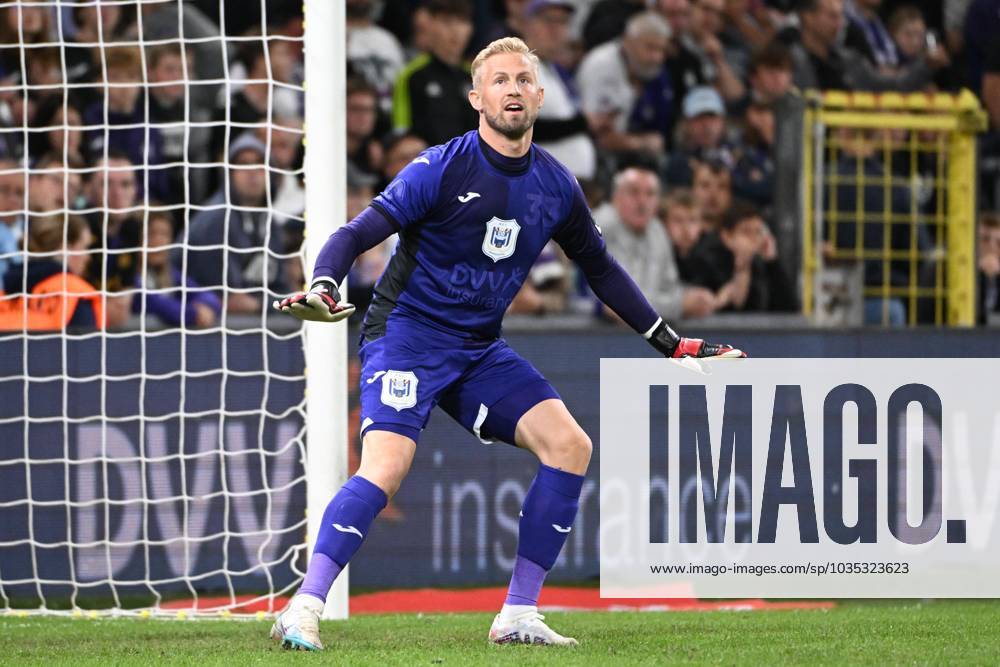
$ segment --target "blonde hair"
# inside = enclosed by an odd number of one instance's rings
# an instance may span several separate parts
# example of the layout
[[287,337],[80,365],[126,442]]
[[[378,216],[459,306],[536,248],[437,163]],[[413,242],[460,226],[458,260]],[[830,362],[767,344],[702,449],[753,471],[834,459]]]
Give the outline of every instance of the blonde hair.
[[471,72],[474,88],[479,88],[479,79],[478,74],[480,69],[487,59],[495,55],[512,53],[524,55],[529,61],[537,74],[539,66],[539,60],[537,56],[527,45],[524,41],[516,37],[505,37],[493,41],[481,50],[474,59],[471,66]]

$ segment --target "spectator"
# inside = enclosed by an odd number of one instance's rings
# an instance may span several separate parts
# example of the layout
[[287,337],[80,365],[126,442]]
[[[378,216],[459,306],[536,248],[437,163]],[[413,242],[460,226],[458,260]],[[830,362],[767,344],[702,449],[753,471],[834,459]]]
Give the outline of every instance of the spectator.
[[771,105],[752,103],[744,112],[742,140],[735,152],[735,163],[732,174],[732,188],[736,196],[750,201],[760,208],[765,217],[769,215],[773,202],[775,187],[775,165],[773,157],[773,151],[775,139],[775,115]]
[[[688,31],[680,37],[685,47],[699,59],[705,81],[716,88],[725,100],[732,102],[740,99],[744,94],[744,87],[738,72],[734,70],[726,55],[735,57],[733,53],[727,54],[720,37],[725,27],[724,16],[726,0],[692,0]],[[749,57],[742,53],[743,49],[735,49],[741,52],[739,58],[746,61]]]
[[847,21],[847,29],[845,37],[845,45],[855,50],[866,58],[872,66],[885,70],[892,70],[900,66],[900,58],[891,35],[878,13],[883,0],[845,0],[844,4]]
[[346,0],[346,29],[347,35],[346,50],[347,60],[354,71],[361,74],[376,90],[381,111],[387,114],[392,112],[392,93],[395,82],[405,63],[404,54],[399,42],[392,33],[374,23],[375,3],[371,0]]
[[731,172],[724,163],[710,161],[696,163],[693,170],[693,177],[692,190],[696,203],[709,230],[716,230],[720,224],[723,216],[729,208],[732,202],[732,183]]
[[132,293],[140,267],[143,223],[141,217],[135,166],[124,153],[113,152],[98,161],[87,185],[87,206],[95,210],[86,216],[93,241],[91,248],[95,259],[90,263],[87,278],[91,283],[108,292],[106,313],[109,326],[121,326],[127,321],[131,311]]
[[[257,128],[255,132],[258,139],[267,146],[269,143],[269,166],[274,172],[275,185],[271,203],[278,224],[284,227],[292,223],[300,227],[305,207],[305,193],[302,169],[303,120],[297,117],[276,118],[273,126]],[[297,250],[299,245],[285,249],[290,252]]]
[[531,0],[504,0],[504,16],[502,21],[492,21],[489,27],[475,43],[474,51],[477,52],[491,42],[502,37],[524,37],[526,16],[526,11],[530,4]]
[[980,324],[986,324],[990,317],[1000,313],[1000,215],[993,213],[983,213],[980,218],[978,230],[978,284],[979,304],[977,319]]
[[917,8],[911,5],[904,5],[896,8],[890,18],[888,29],[897,55],[897,63],[904,65],[915,61],[925,54],[927,46],[927,30],[923,15]]
[[[94,102],[84,111],[83,118],[86,125],[99,127],[86,132],[87,153],[92,156],[100,156],[116,152],[124,153],[133,165],[157,165],[162,162],[163,150],[161,133],[155,128],[147,127],[145,103],[140,104],[141,86],[144,76],[141,64],[141,54],[136,47],[111,47],[106,50],[106,61],[108,86],[106,92],[107,110],[104,105],[104,99]],[[166,175],[160,170],[151,169],[148,174],[150,196],[166,200],[169,194]]]
[[133,303],[133,313],[153,315],[166,325],[174,327],[182,325],[189,328],[207,328],[215,324],[221,311],[221,303],[216,295],[209,290],[200,289],[197,283],[189,277],[185,281],[179,269],[171,265],[168,247],[175,239],[175,224],[169,213],[161,210],[150,210],[147,221],[145,275],[137,274],[135,286],[140,289],[139,296]]
[[696,42],[690,33],[692,7],[690,0],[658,0],[657,9],[667,20],[671,28],[673,36],[666,62],[666,66],[669,72],[674,92],[674,115],[679,119],[682,115],[682,101],[692,88],[710,84],[715,71],[711,68],[704,68],[701,59],[695,49]]
[[24,232],[25,207],[24,194],[24,171],[15,161],[8,159],[0,159],[0,279],[12,264],[21,263],[20,251]]
[[967,77],[968,83],[976,93],[982,92],[983,77],[987,70],[991,52],[997,48],[997,35],[1000,35],[1000,0],[972,0],[967,11],[964,26],[964,39]]
[[725,108],[721,97],[715,89],[706,86],[692,89],[684,99],[683,108],[684,119],[681,128],[679,147],[670,156],[666,170],[666,180],[672,185],[690,186],[692,181],[692,166],[699,161],[717,161],[731,167],[735,161],[732,147],[725,140],[726,125]]
[[508,308],[506,313],[542,315],[564,312],[568,307],[570,285],[568,267],[568,260],[554,241],[549,241],[544,247],[529,272],[528,277]]
[[471,85],[468,66],[463,61],[463,54],[472,34],[471,9],[467,0],[430,0],[426,3],[428,51],[410,62],[397,79],[394,92],[393,124],[396,130],[410,130],[432,145],[440,144],[476,127],[478,119],[467,98]]
[[803,0],[798,13],[801,30],[800,39],[791,45],[795,84],[801,89],[817,88],[822,89],[863,90],[881,91],[888,90],[901,90],[908,91],[921,89],[930,81],[932,69],[942,67],[948,63],[947,54],[939,47],[909,66],[894,72],[880,71],[855,50],[839,46],[838,39],[844,24],[843,0]]
[[647,3],[643,0],[600,0],[591,7],[584,24],[582,33],[585,50],[589,52],[601,45],[621,37],[629,20],[635,15],[643,11]]
[[[858,248],[874,252],[876,258],[863,259],[864,285],[868,288],[916,288],[921,285],[911,283],[911,276],[920,276],[921,268],[904,259],[890,259],[883,256],[886,250],[898,251],[907,256],[915,249],[920,254],[931,246],[927,231],[922,225],[916,227],[915,238],[910,224],[884,224],[882,217],[887,212],[899,217],[913,215],[912,206],[916,205],[908,186],[896,184],[889,188],[884,183],[888,169],[880,157],[882,141],[868,132],[844,128],[834,136],[840,153],[832,171],[837,185],[828,207],[838,213],[835,224],[828,224],[824,230],[824,253],[830,261],[855,260]],[[867,324],[905,325],[907,316],[906,304],[899,298],[868,297],[864,302],[864,319]]]
[[367,174],[376,174],[380,170],[383,157],[383,151],[380,143],[374,136],[378,112],[378,102],[376,90],[364,78],[354,77],[347,81],[346,106],[346,135],[347,157],[354,165]]
[[[383,272],[390,258],[397,237],[392,236],[357,257],[349,272],[347,300],[354,304],[358,311],[365,312],[370,304],[374,286]],[[377,179],[349,164],[347,171],[347,221],[354,220],[370,203],[374,196],[373,187]]]
[[8,82],[22,82],[21,50],[23,45],[52,42],[51,17],[49,8],[42,4],[43,0],[27,0],[14,4],[8,3],[0,12],[0,75],[0,79],[4,79]]
[[738,201],[724,215],[718,232],[706,234],[691,252],[690,266],[693,281],[717,294],[719,307],[726,310],[743,311],[792,311],[798,308],[793,287],[777,259],[776,242],[757,210],[749,203]]
[[33,115],[34,106],[30,98],[24,90],[19,89],[8,93],[0,93],[0,157],[4,157],[22,161],[26,160],[23,128],[28,125]]
[[3,279],[3,292],[0,296],[0,330],[58,331],[68,328],[103,328],[105,324],[101,296],[95,288],[83,278],[90,256],[87,249],[91,242],[89,229],[85,221],[76,216],[51,216],[31,217],[26,248],[30,253],[49,253],[41,257],[35,257],[26,263],[11,266]]
[[692,250],[697,244],[705,232],[704,222],[691,190],[684,188],[678,188],[671,191],[663,200],[660,215],[674,251],[674,257],[680,278],[684,283],[690,283],[692,279],[689,264]]
[[380,190],[384,189],[400,171],[428,147],[427,143],[415,134],[406,131],[391,134],[385,141],[384,151],[385,157],[381,174],[382,178]]
[[793,73],[792,59],[786,46],[780,42],[774,41],[756,54],[751,61],[749,69],[749,82],[750,88],[747,103],[754,103],[762,105],[772,105],[784,97],[792,89]]
[[710,291],[698,288],[686,289],[682,286],[675,261],[671,242],[662,224],[656,217],[659,195],[659,180],[655,171],[647,167],[636,166],[623,169],[615,177],[611,201],[594,210],[594,219],[601,229],[609,251],[636,282],[655,309],[668,319],[706,316],[715,310],[715,297]]
[[577,73],[576,80],[582,96],[582,106],[600,148],[619,153],[641,153],[657,157],[662,155],[673,124],[673,88],[664,62],[671,34],[669,24],[655,12],[643,12],[629,18],[623,38],[599,46],[586,55]]
[[[982,80],[982,89],[981,98],[988,114],[991,128],[994,132],[994,142],[996,142],[997,133],[1000,129],[1000,39],[992,45],[989,56],[985,64]],[[993,153],[1000,152],[998,148],[994,146]]]
[[[149,121],[162,136],[162,156],[164,161],[181,165],[207,162],[209,158],[207,148],[210,130],[195,123],[208,121],[207,111],[193,103],[188,104],[186,92],[186,72],[194,74],[194,62],[190,55],[194,51],[188,51],[189,59],[185,64],[181,49],[177,45],[168,43],[154,46],[148,50],[146,58],[149,86]],[[184,166],[177,166],[166,170],[165,177],[168,195],[166,203],[173,204],[189,201],[201,201],[204,197],[203,178],[186,178]]]
[[526,41],[539,58],[539,83],[545,92],[545,102],[534,125],[533,140],[551,153],[579,179],[590,180],[596,176],[597,153],[588,133],[587,122],[581,108],[575,86],[568,72],[557,63],[569,49],[569,24],[574,5],[566,0],[532,0],[526,9],[526,18],[523,24]]
[[283,294],[286,290],[284,268],[275,256],[283,253],[284,243],[281,232],[266,208],[267,172],[264,163],[265,145],[251,133],[243,133],[231,144],[229,156],[230,201],[226,197],[227,190],[223,188],[213,196],[191,222],[188,238],[188,275],[200,285],[223,291],[227,310],[231,313],[260,313],[267,290]]
[[47,99],[37,110],[33,118],[29,141],[30,154],[36,156],[51,154],[66,157],[76,163],[86,163],[83,151],[84,147],[81,113],[72,105],[64,102],[61,96],[55,96]]
[[37,159],[31,169],[28,185],[28,209],[32,214],[47,214],[61,212],[69,208],[73,208],[82,191],[82,179],[81,174],[85,166],[71,157],[67,165],[62,156],[50,153]]

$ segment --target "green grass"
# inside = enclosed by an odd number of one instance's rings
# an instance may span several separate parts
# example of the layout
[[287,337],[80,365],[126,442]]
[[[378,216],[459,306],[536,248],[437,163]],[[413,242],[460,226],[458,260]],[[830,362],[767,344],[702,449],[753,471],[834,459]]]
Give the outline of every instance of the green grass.
[[700,663],[736,665],[819,664],[996,664],[1000,658],[1000,603],[989,601],[940,601],[936,602],[848,603],[829,611],[620,613],[548,613],[547,619],[553,627],[582,641],[577,648],[487,645],[485,638],[492,618],[486,614],[358,616],[346,622],[325,622],[322,630],[328,649],[319,655],[283,651],[267,639],[269,622],[208,621],[108,620],[0,617],[0,664],[78,665],[223,664],[439,665],[655,664]]

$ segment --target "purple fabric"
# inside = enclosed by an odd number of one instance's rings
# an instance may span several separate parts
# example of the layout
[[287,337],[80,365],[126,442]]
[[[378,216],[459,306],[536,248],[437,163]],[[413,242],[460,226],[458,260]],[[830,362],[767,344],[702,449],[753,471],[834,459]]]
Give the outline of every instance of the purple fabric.
[[597,298],[608,306],[638,333],[645,333],[660,318],[634,281],[622,268],[613,257],[606,253],[605,256],[587,260],[586,264],[578,258],[577,262],[583,271],[587,281]]
[[536,606],[547,571],[537,564],[519,555],[516,559],[511,580],[505,602],[510,605],[525,605]]
[[[180,326],[182,319],[182,291],[178,289],[172,293],[142,293],[143,299],[133,299],[133,313],[141,313],[142,304],[144,299],[146,312],[155,315],[166,324],[174,326]],[[184,282],[187,295],[186,306],[183,310],[183,322],[185,326],[193,326],[196,320],[196,304],[204,304],[213,309],[217,315],[221,313],[222,305],[220,299],[213,291],[201,288],[197,282],[189,278]],[[181,285],[181,271],[175,267],[171,267],[172,281],[174,285]],[[143,287],[142,278],[137,276],[136,287]]]
[[354,261],[359,255],[380,243],[398,230],[398,225],[377,208],[370,206],[350,222],[338,229],[328,238],[317,259],[313,273],[313,280],[321,277],[332,278],[340,285]]
[[524,499],[519,524],[517,555],[533,562],[546,571],[552,568],[567,538],[576,517],[584,477],[540,463],[538,471]]
[[328,556],[322,553],[315,552],[310,560],[305,578],[298,592],[302,594],[308,594],[325,602],[327,595],[335,579],[343,569]]

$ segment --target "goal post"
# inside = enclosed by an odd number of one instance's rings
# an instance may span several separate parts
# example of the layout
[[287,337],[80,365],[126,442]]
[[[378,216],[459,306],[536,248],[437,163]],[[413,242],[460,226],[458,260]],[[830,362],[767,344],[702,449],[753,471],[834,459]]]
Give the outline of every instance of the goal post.
[[[346,215],[346,152],[344,148],[345,126],[345,16],[343,3],[326,0],[306,0],[304,33],[305,87],[306,279],[326,239],[343,222]],[[308,545],[310,555],[315,544],[326,505],[347,476],[347,325],[308,322],[305,333],[307,466],[306,470]],[[349,567],[340,574],[327,600],[324,618],[347,618]]]

